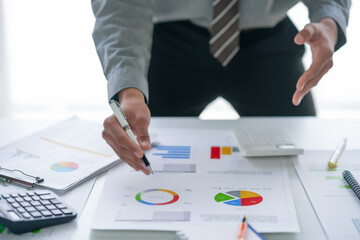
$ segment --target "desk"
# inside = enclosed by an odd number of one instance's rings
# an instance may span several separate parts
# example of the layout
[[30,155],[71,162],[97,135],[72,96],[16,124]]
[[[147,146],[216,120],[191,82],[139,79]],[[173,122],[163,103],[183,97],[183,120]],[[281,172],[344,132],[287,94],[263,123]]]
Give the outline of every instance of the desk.
[[[151,127],[169,127],[231,129],[242,127],[282,127],[287,129],[290,135],[297,145],[309,150],[314,149],[334,150],[340,140],[344,137],[348,137],[348,144],[347,149],[360,148],[360,121],[355,119],[354,120],[332,119],[321,119],[310,117],[286,117],[284,118],[242,118],[239,120],[200,120],[197,118],[153,118],[151,122]],[[289,177],[298,217],[301,230],[301,233],[267,234],[263,235],[268,239],[326,239],[319,221],[304,190],[291,162],[288,162]],[[78,219],[76,232],[73,236],[72,240],[83,239],[135,239],[133,233],[129,231],[122,231],[121,234],[117,231],[91,231],[90,227],[106,176],[103,174],[97,178],[97,180],[82,214]],[[4,145],[55,123],[54,119],[50,121],[40,120],[22,120],[0,119],[0,146]],[[173,234],[164,232],[155,232],[150,235],[146,232],[142,232],[143,237],[136,239],[172,239]],[[137,232],[136,236],[141,235]]]

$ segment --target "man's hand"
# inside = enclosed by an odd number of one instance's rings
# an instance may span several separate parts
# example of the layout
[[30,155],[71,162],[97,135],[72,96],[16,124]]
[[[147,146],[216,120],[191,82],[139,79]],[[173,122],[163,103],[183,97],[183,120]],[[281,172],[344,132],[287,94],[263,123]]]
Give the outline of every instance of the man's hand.
[[334,48],[337,41],[337,26],[334,20],[330,18],[324,18],[318,23],[314,23],[308,24],[295,36],[294,41],[296,44],[301,45],[305,43],[309,44],[312,52],[312,63],[308,70],[300,77],[297,83],[295,92],[292,100],[294,105],[299,105],[304,96],[309,92],[312,87],[316,86],[321,79],[330,69],[333,65],[333,61],[332,57],[334,52]]
[[125,133],[114,114],[104,120],[104,129],[102,133],[103,137],[121,159],[126,162],[137,171],[141,170],[147,175],[151,174],[141,159],[143,155],[143,150],[147,150],[151,148],[150,138],[148,133],[148,129],[150,122],[150,112],[144,100],[143,94],[138,90],[134,88],[128,88],[122,90],[119,94],[119,102],[127,118],[127,120],[132,130],[137,137],[141,147],[140,147]]

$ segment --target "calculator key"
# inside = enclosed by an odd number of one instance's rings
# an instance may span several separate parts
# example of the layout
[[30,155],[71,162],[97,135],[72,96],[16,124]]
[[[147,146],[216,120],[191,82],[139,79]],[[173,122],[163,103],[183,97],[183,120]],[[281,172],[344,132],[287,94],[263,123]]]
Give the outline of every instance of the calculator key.
[[63,215],[61,211],[57,209],[56,210],[52,210],[50,211],[54,214],[52,215],[58,216]]
[[20,205],[25,208],[26,207],[30,207],[31,206],[29,202],[20,202]]
[[19,196],[22,197],[26,197],[28,195],[25,193],[19,193]]
[[51,195],[40,195],[40,199],[42,200],[46,200],[55,199],[55,197]]
[[46,210],[45,211],[41,211],[41,214],[45,217],[53,216],[53,215],[50,211]]
[[11,204],[13,205],[12,206],[15,208],[21,207],[20,206],[20,204],[16,202]]
[[23,213],[27,211],[23,208],[21,207],[18,207],[17,210],[19,213]]
[[65,205],[61,204],[55,204],[55,206],[59,209],[67,208]]
[[51,199],[50,202],[54,204],[58,204],[62,202],[57,199]]
[[27,195],[31,197],[35,195],[36,194],[32,191],[28,192],[27,191]]
[[11,198],[8,198],[6,199],[8,203],[14,203],[15,201],[15,199],[10,197]]
[[61,209],[61,211],[66,215],[70,215],[74,213],[70,210],[68,209]]
[[48,191],[36,191],[35,194],[39,196],[44,195],[50,195],[50,192]]
[[42,215],[40,212],[34,211],[36,212],[30,212],[31,216],[35,218],[39,218],[43,216]]
[[44,208],[46,207],[41,205],[39,206],[34,207],[39,211],[43,211],[48,209]]
[[38,201],[32,201],[29,203],[33,206],[39,206],[42,204]]
[[47,205],[52,203],[48,200],[40,200],[40,203],[43,205]]
[[27,196],[28,197],[24,197],[24,200],[28,202],[32,201],[32,199],[31,198]]
[[18,202],[20,202],[24,201],[22,197],[17,197],[14,199]]
[[31,218],[31,215],[29,213],[25,212],[26,213],[22,213],[23,217],[29,219],[27,218]]
[[49,210],[53,210],[57,209],[55,205],[46,205],[46,208]]
[[30,206],[31,207],[25,207],[26,211],[30,212],[37,211],[34,207]]
[[9,195],[13,198],[19,197],[18,196],[18,194],[14,193],[13,193]]
[[33,196],[32,199],[35,201],[39,201],[41,199],[37,196]]
[[2,196],[5,200],[6,199],[10,197],[10,194],[2,194]]

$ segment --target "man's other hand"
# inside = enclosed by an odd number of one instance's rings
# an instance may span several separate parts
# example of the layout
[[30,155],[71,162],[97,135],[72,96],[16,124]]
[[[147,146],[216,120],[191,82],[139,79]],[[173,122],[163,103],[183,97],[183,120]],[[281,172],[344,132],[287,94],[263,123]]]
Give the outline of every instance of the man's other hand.
[[330,18],[324,18],[318,23],[312,23],[308,24],[295,36],[294,41],[297,45],[302,45],[306,43],[310,45],[311,50],[312,54],[312,63],[308,70],[300,77],[297,83],[295,92],[292,100],[294,105],[299,105],[304,96],[310,91],[312,87],[316,86],[323,76],[332,68],[333,64],[333,58],[334,48],[337,41],[337,26],[334,20]]

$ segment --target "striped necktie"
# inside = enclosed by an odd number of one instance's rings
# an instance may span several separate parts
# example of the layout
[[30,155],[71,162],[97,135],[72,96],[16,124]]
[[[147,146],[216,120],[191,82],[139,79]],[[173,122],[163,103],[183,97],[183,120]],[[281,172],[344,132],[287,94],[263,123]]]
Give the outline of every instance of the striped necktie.
[[211,38],[209,43],[210,45],[210,50],[214,57],[225,67],[235,55],[239,49],[239,15],[240,17],[238,0],[213,0],[213,19],[211,23]]

